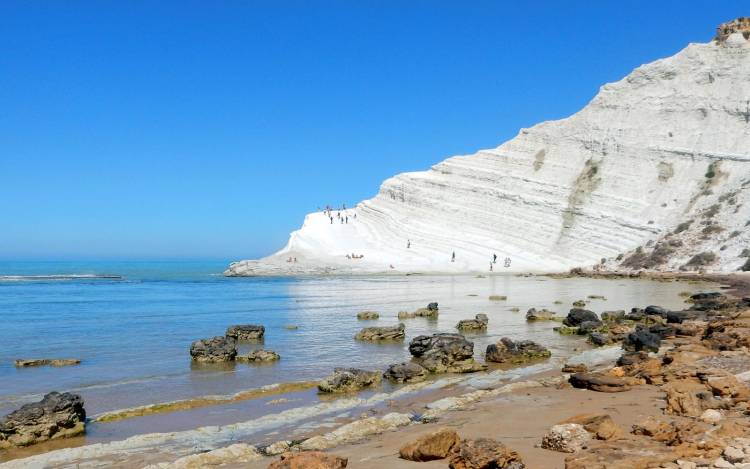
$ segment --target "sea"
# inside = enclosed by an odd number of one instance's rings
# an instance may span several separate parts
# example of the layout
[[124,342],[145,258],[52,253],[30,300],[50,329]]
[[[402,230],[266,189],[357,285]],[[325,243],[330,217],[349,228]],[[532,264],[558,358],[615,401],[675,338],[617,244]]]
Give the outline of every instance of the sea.
[[[529,308],[547,308],[564,316],[576,300],[584,300],[596,313],[655,304],[674,309],[682,309],[686,292],[703,291],[711,286],[695,282],[660,282],[642,279],[597,279],[507,275],[408,275],[241,278],[229,278],[221,275],[230,260],[204,261],[150,261],[0,262],[0,417],[52,391],[68,391],[82,395],[88,416],[93,420],[80,444],[118,440],[142,433],[184,431],[207,425],[233,424],[323,402],[313,387],[227,401],[223,404],[96,423],[96,417],[141,406],[224,396],[286,384],[319,380],[337,367],[355,367],[383,371],[389,364],[409,361],[408,342],[417,335],[456,331],[456,322],[483,313],[490,317],[487,332],[466,335],[474,344],[478,361],[487,345],[507,336],[514,340],[532,340],[549,347],[558,363],[590,347],[582,338],[559,335],[551,330],[560,323],[552,321],[527,322],[524,315]],[[194,340],[224,335],[227,327],[237,324],[262,324],[266,331],[263,343],[239,345],[240,354],[260,347],[276,351],[282,358],[270,364],[197,365],[190,360],[189,349]],[[352,338],[362,327],[398,324],[398,311],[411,311],[437,301],[441,312],[437,320],[418,318],[405,320],[407,340],[394,343],[364,343]],[[16,368],[15,359],[73,358],[82,360],[77,366]],[[379,320],[361,321],[355,316],[364,309],[380,313]],[[399,387],[385,384],[381,391],[390,393]],[[503,295],[505,300],[490,300],[491,295]]]

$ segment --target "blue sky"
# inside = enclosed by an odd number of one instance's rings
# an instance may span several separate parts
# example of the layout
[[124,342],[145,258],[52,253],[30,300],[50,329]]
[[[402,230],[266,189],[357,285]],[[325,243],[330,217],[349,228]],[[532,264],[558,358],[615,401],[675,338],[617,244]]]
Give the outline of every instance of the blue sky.
[[494,147],[536,122],[564,117],[585,106],[603,83],[620,79],[636,66],[677,52],[689,42],[708,42],[720,22],[750,14],[746,1],[567,1],[563,2],[309,1],[56,2],[3,0],[0,11],[0,259],[117,258],[244,258],[265,255],[281,247],[306,213],[328,203],[352,205],[377,193],[380,182],[395,173],[424,169],[449,156]]

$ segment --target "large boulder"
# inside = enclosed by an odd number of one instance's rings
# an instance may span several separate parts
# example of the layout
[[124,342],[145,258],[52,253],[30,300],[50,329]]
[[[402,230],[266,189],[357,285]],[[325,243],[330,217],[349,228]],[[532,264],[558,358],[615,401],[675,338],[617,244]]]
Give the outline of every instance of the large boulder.
[[592,322],[601,322],[597,314],[592,311],[579,308],[572,308],[566,318],[563,320],[563,324],[570,327],[576,327],[587,321]]
[[556,319],[556,313],[546,309],[542,309],[538,310],[534,308],[530,308],[526,314],[526,320],[529,321],[552,320]]
[[660,316],[664,318],[666,318],[669,312],[670,311],[665,308],[658,306],[652,305],[645,307],[644,312],[648,315],[653,315]]
[[203,362],[222,362],[233,361],[237,355],[236,344],[233,339],[220,336],[195,341],[191,344],[190,355],[194,361]]
[[354,392],[381,382],[380,373],[353,368],[336,368],[333,373],[319,382],[318,387],[319,391],[325,393],[339,393]]
[[457,329],[464,331],[481,331],[487,329],[488,322],[488,318],[486,314],[480,314],[475,315],[475,319],[460,320],[457,325]]
[[455,372],[459,373],[466,372],[481,371],[487,367],[475,362],[473,358],[473,342],[466,340],[461,334],[445,333],[438,333],[431,336],[424,335],[415,337],[409,344],[409,352],[417,359],[418,363],[429,371],[434,373]]
[[479,438],[471,440],[461,440],[458,444],[454,446],[449,459],[449,467],[452,469],[525,469],[525,465],[518,453],[512,450],[501,443],[488,438]]
[[416,363],[409,362],[407,363],[391,364],[384,373],[383,377],[392,381],[400,383],[407,383],[423,381],[426,377],[428,372],[424,367]]
[[332,455],[317,451],[304,451],[302,452],[288,452],[281,455],[280,459],[271,463],[267,469],[341,469],[346,468],[349,459]]
[[371,341],[403,340],[405,337],[405,325],[401,323],[396,326],[388,327],[368,327],[364,328],[354,336],[356,340]]
[[643,329],[641,329],[633,332],[628,335],[623,342],[623,349],[630,351],[643,351],[658,352],[662,338],[658,335]]
[[227,329],[225,334],[227,338],[231,338],[240,341],[255,341],[264,339],[265,327],[261,325],[252,325],[248,324],[246,325],[235,325],[231,326]]
[[593,414],[579,414],[559,423],[564,424],[574,423],[582,425],[594,438],[601,440],[611,440],[621,438],[625,433],[623,429],[616,424],[609,414],[591,413]]
[[85,421],[86,415],[81,396],[69,393],[51,392],[43,397],[41,401],[24,405],[17,410],[12,412],[0,420],[0,449],[16,446],[26,446],[53,439],[64,438],[79,435],[85,433]]
[[551,356],[551,352],[546,348],[532,341],[525,340],[515,342],[508,338],[503,338],[496,343],[488,345],[486,351],[485,360],[490,362],[519,364],[535,360],[547,358]]
[[568,453],[573,453],[585,448],[591,439],[590,435],[582,425],[577,423],[567,423],[552,426],[544,436],[541,443],[542,448],[554,451]]
[[419,462],[443,459],[449,456],[453,447],[459,443],[459,437],[455,430],[446,428],[442,428],[438,430],[423,436],[405,445],[399,450],[399,454],[402,459]]

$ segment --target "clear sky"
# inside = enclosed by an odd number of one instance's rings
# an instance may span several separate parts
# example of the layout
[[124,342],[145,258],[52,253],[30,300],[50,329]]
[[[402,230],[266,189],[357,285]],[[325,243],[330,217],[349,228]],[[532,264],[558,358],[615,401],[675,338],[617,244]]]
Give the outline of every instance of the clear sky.
[[496,146],[536,122],[568,116],[586,104],[603,83],[618,80],[639,64],[674,54],[690,42],[708,42],[720,22],[750,14],[748,1],[416,1],[105,1],[63,1],[2,0],[0,10],[0,259],[116,258],[245,258],[265,255],[283,246],[289,232],[301,224],[304,214],[326,204],[353,204],[376,194],[383,179],[400,172],[424,169],[447,157]]

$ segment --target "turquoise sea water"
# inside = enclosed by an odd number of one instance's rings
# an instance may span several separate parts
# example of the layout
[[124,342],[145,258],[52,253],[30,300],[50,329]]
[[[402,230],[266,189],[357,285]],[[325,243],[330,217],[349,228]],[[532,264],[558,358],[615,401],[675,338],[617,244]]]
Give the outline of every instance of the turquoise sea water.
[[[565,355],[573,348],[586,347],[581,340],[554,334],[551,322],[526,323],[524,313],[529,307],[547,307],[564,315],[572,302],[592,294],[607,296],[607,301],[591,300],[589,307],[597,312],[653,304],[681,308],[680,290],[701,288],[697,285],[628,280],[556,279],[544,277],[486,276],[381,276],[297,278],[225,278],[220,274],[229,262],[0,262],[0,416],[53,390],[78,392],[83,395],[89,415],[135,406],[216,394],[227,394],[275,383],[318,379],[339,365],[383,370],[388,364],[408,360],[408,340],[419,334],[454,331],[456,322],[484,312],[491,318],[487,333],[470,335],[478,357],[487,345],[506,335],[514,339],[531,339],[549,346],[555,355]],[[240,363],[227,367],[195,366],[187,353],[193,340],[222,334],[230,324],[264,324],[267,334],[263,345],[242,344],[241,352],[262,346],[277,351],[283,358],[272,365],[256,366]],[[402,343],[378,344],[356,342],[352,337],[363,326],[397,324],[396,312],[424,306],[431,301],[440,302],[440,317],[435,322],[420,318],[405,321],[408,339]],[[81,358],[79,366],[17,369],[12,362],[18,358]],[[131,423],[92,426],[88,438],[110,439],[144,430]],[[149,418],[149,428],[165,431],[199,425],[194,420],[167,415]],[[26,280],[1,276],[29,276],[54,274],[118,274],[122,279]],[[213,423],[238,421],[245,417],[225,408]],[[378,310],[382,317],[376,321],[358,321],[355,316],[361,310]],[[489,301],[488,295],[507,295],[507,301]],[[267,406],[252,410],[253,416],[271,411]],[[300,326],[296,331],[284,328],[287,323]]]

